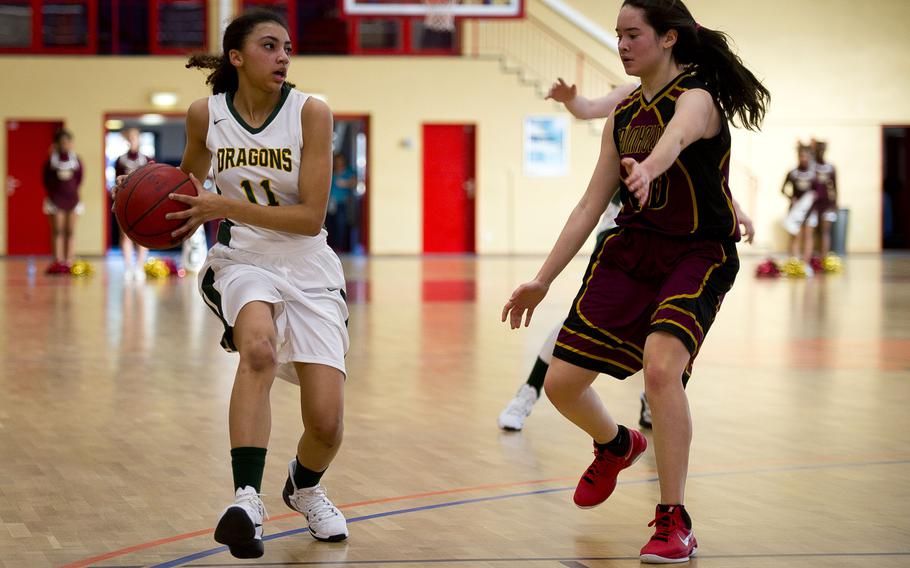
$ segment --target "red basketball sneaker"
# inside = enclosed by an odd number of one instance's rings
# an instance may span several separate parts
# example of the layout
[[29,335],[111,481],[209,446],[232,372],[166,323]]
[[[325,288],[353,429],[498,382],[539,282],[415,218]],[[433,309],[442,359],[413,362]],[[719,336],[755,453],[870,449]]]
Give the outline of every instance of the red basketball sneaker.
[[658,505],[655,514],[655,519],[650,522],[648,526],[656,526],[656,531],[649,541],[640,551],[640,561],[646,563],[677,563],[686,562],[697,553],[697,542],[692,529],[691,519],[683,507],[678,505]]
[[595,444],[595,459],[589,467],[578,483],[574,496],[574,503],[581,508],[591,508],[603,503],[612,493],[616,487],[618,473],[622,470],[631,466],[639,459],[647,447],[647,440],[638,430],[628,429],[630,440],[629,449],[625,456],[617,456],[605,449],[600,451]]

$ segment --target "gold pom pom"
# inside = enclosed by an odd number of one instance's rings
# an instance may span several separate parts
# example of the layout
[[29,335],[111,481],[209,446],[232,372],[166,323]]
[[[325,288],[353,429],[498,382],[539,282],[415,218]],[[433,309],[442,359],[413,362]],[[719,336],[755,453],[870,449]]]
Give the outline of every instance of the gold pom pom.
[[804,264],[796,258],[791,258],[785,262],[781,268],[781,273],[787,277],[796,278],[806,278],[807,275]]
[[823,261],[823,268],[825,272],[830,273],[840,273],[843,269],[841,258],[836,255],[832,253],[826,256]]
[[161,278],[165,278],[171,273],[166,263],[159,259],[150,259],[145,263],[144,268],[145,272],[148,277],[157,279]]
[[90,276],[94,273],[94,269],[92,265],[86,261],[82,259],[75,261],[70,270],[71,274],[74,276]]

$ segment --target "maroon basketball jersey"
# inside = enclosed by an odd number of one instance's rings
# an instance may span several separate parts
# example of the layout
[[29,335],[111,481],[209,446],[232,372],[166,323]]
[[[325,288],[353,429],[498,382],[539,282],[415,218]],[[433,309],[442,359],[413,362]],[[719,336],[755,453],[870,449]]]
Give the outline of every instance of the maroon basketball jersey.
[[[644,229],[674,236],[686,236],[739,241],[740,233],[728,183],[731,140],[728,124],[723,120],[720,133],[712,138],[699,140],[684,149],[676,161],[667,171],[652,182],[648,202],[643,208],[630,192],[624,183],[620,184],[623,209],[615,222],[622,227]],[[615,122],[613,136],[621,158],[631,157],[641,162],[648,157],[674,115],[676,99],[689,89],[700,89],[710,92],[705,83],[696,77],[695,72],[687,71],[678,76],[654,96],[651,101],[646,101],[640,86],[617,106],[614,117]]]

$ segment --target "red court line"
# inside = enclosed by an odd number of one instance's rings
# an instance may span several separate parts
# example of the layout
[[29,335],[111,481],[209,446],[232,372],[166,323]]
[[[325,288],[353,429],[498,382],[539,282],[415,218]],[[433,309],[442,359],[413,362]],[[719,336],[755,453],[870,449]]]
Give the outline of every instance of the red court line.
[[[576,479],[576,477],[561,477],[547,479],[495,484],[489,484],[470,487],[433,491],[402,496],[368,500],[339,505],[338,509],[347,509],[370,505],[417,499],[426,497],[446,495],[491,489],[497,489],[520,486],[536,485],[555,482],[563,482]],[[81,560],[61,566],[60,568],[84,568],[94,563],[103,561],[162,545],[213,533],[215,528],[208,528],[164,538],[139,544]],[[293,512],[268,518],[265,522],[271,522],[299,516],[299,513]]]
[[[402,496],[368,500],[339,505],[339,509],[347,509],[370,505],[417,499],[426,497],[455,494],[482,490],[534,485],[557,482],[575,481],[578,476],[571,476],[509,483],[491,484],[445,490],[426,492]],[[162,545],[213,533],[215,528],[210,528],[156,540],[128,547],[61,566],[60,568],[84,568],[94,563],[121,556]],[[868,457],[910,459],[906,453],[884,453],[873,454]],[[746,467],[745,472],[751,466],[768,464],[767,460],[750,462],[736,462],[730,466]],[[821,464],[830,463],[835,460],[835,456],[816,456],[808,461]],[[300,514],[293,512],[269,518],[265,522],[277,521],[297,516]],[[655,475],[656,471],[648,467],[648,471],[640,472],[646,477]],[[703,468],[695,468],[689,473],[699,473]],[[785,459],[776,463],[788,463]]]

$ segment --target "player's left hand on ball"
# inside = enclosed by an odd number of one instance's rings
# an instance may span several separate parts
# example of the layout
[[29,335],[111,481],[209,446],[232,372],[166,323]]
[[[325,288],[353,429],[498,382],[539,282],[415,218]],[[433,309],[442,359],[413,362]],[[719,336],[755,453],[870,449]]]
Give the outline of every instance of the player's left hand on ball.
[[533,313],[536,307],[543,299],[548,291],[548,286],[537,280],[533,280],[518,287],[503,308],[501,321],[504,322],[509,319],[511,329],[515,329],[521,326],[523,314],[527,313],[524,324],[526,327],[530,324]]
[[205,190],[203,186],[191,172],[189,177],[196,189],[197,195],[191,196],[175,193],[168,194],[170,199],[189,205],[187,210],[167,214],[166,218],[170,220],[175,219],[187,219],[186,223],[172,233],[173,237],[177,238],[187,234],[191,234],[204,222],[221,217],[218,207],[221,198]]
[[626,170],[626,176],[623,180],[626,186],[638,201],[641,208],[646,205],[649,195],[652,176],[642,164],[633,158],[623,158],[620,165]]

